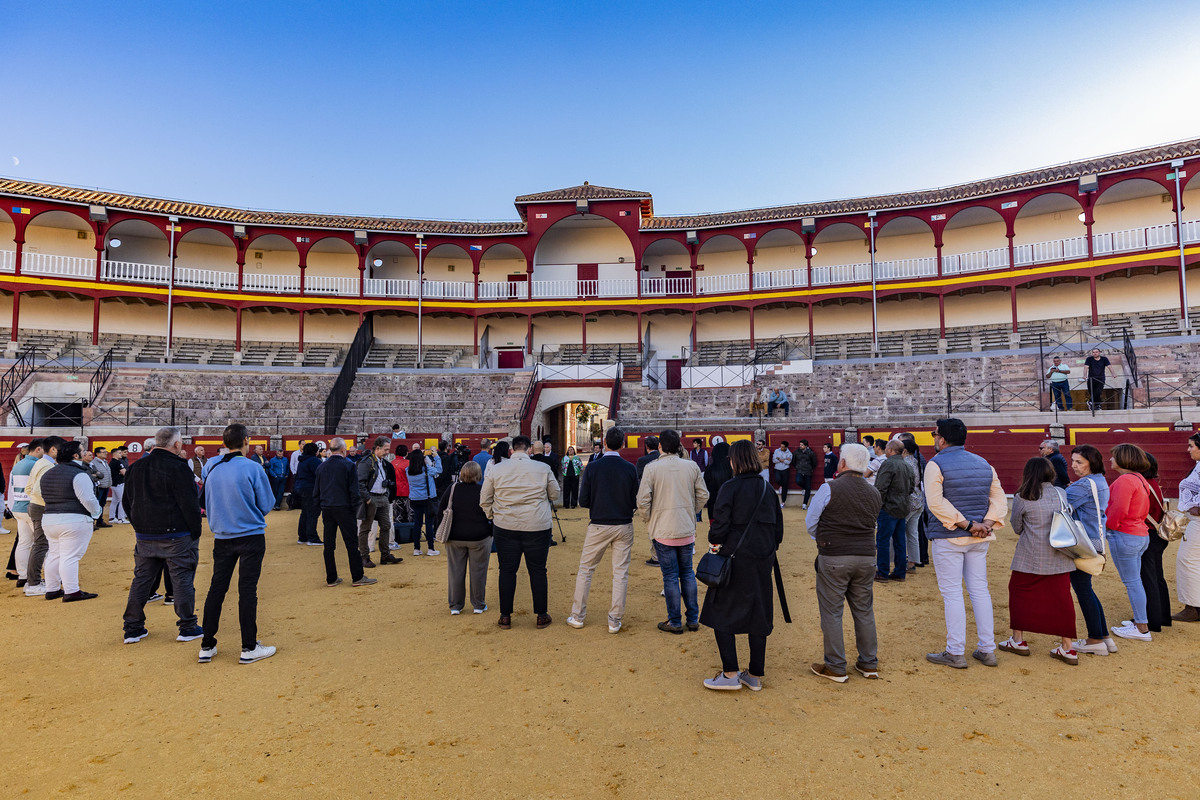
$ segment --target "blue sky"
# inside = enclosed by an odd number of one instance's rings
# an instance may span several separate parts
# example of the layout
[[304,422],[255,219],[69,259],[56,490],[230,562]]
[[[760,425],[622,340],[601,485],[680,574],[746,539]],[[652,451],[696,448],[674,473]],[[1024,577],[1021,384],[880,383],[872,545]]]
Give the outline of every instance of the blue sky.
[[250,208],[457,219],[515,219],[514,195],[589,182],[652,192],[657,214],[705,212],[928,188],[1200,135],[1200,106],[1195,101],[1193,43],[1200,39],[1200,3],[997,3],[511,3],[95,3],[1,0],[0,53],[7,67],[0,93],[0,175]]

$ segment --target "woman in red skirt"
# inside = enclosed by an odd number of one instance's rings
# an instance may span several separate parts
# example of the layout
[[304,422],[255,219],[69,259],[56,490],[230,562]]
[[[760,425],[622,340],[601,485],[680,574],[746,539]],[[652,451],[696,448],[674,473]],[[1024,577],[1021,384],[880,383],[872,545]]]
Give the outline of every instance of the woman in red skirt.
[[1062,643],[1051,651],[1051,656],[1070,665],[1078,665],[1078,656],[1072,645],[1076,630],[1075,610],[1071,595],[1070,573],[1075,569],[1073,560],[1050,546],[1049,539],[1053,514],[1060,510],[1069,510],[1064,493],[1053,485],[1054,468],[1046,458],[1034,457],[1025,464],[1022,481],[1014,500],[1011,516],[1012,527],[1019,537],[1011,568],[1012,572],[1009,584],[1009,604],[1012,636],[998,648],[1022,656],[1030,656],[1030,648],[1024,640],[1025,632],[1046,634],[1060,637]]

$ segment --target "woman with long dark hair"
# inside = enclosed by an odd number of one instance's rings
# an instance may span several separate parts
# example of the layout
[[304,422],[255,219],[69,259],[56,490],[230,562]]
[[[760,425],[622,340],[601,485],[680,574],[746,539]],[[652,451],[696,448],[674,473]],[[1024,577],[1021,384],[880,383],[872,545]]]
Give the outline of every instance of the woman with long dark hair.
[[730,445],[726,442],[722,441],[713,446],[710,455],[710,463],[704,474],[705,485],[709,493],[709,498],[706,504],[710,524],[713,519],[713,511],[719,490],[724,483],[733,477],[733,471],[730,461]]
[[409,484],[409,498],[414,520],[413,536],[414,556],[421,556],[420,541],[422,528],[424,525],[427,544],[427,555],[434,556],[441,555],[435,548],[435,541],[437,521],[437,490],[435,481],[440,471],[436,462],[430,463],[420,449],[414,449],[408,455],[408,466],[405,471]]
[[[720,484],[711,512],[712,522],[708,538],[714,550],[732,555],[729,581],[725,586],[707,588],[699,622],[713,628],[722,662],[722,671],[704,681],[705,687],[716,690],[738,690],[744,685],[754,691],[761,690],[764,673],[766,637],[772,633],[774,603],[772,573],[776,553],[784,532],[782,511],[769,485],[761,478],[759,461],[753,443],[741,439],[730,448],[732,478]],[[740,671],[735,640],[736,634],[748,634],[750,658],[747,671]]]
[[1022,480],[1014,500],[1011,515],[1011,526],[1019,537],[1012,563],[1009,585],[1009,600],[1011,636],[998,645],[999,649],[1022,656],[1030,656],[1030,648],[1023,637],[1026,632],[1047,634],[1060,637],[1061,643],[1049,653],[1052,657],[1071,665],[1078,665],[1078,656],[1073,644],[1076,630],[1074,605],[1071,598],[1070,575],[1075,569],[1073,559],[1052,547],[1049,540],[1054,513],[1068,507],[1066,494],[1053,485],[1055,474],[1051,461],[1041,456],[1029,459],[1024,468]]

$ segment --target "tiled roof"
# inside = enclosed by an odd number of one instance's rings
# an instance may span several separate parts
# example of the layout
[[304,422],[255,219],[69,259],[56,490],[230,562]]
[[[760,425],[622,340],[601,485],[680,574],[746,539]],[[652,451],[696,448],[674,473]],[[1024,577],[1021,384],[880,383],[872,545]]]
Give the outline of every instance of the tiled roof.
[[325,229],[381,231],[403,233],[482,235],[524,234],[527,230],[524,222],[471,222],[403,219],[383,217],[364,217],[286,212],[257,211],[137,196],[99,190],[85,189],[10,179],[0,179],[0,195],[19,196],[100,205],[107,208],[179,216],[185,218],[251,225],[275,225]]
[[572,201],[579,199],[598,200],[629,199],[634,200],[651,200],[651,194],[646,192],[613,188],[593,185],[585,181],[582,185],[539,193],[518,196],[515,200],[516,204],[542,203]]
[[921,206],[952,202],[1052,184],[1091,174],[1100,174],[1200,155],[1200,138],[1132,151],[1005,176],[932,190],[718,213],[643,219],[643,229],[669,229],[702,228],[854,213]]

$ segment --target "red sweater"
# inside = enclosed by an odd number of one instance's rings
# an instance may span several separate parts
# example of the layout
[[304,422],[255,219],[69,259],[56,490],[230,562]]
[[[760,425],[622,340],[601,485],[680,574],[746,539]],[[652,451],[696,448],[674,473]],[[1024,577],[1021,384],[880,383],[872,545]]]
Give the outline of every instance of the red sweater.
[[1145,518],[1149,512],[1150,504],[1149,495],[1144,478],[1136,474],[1126,473],[1119,476],[1110,486],[1110,497],[1106,512],[1108,529],[1131,535],[1142,536],[1148,535]]

